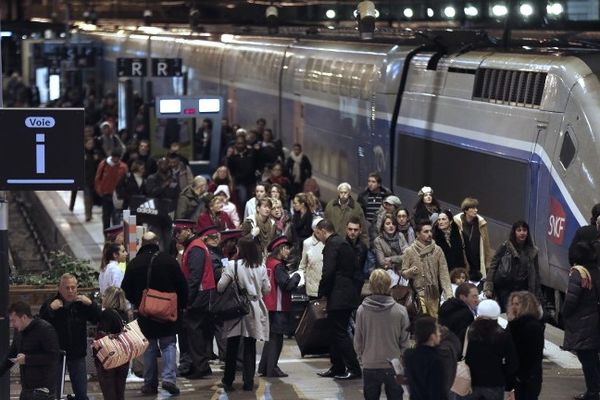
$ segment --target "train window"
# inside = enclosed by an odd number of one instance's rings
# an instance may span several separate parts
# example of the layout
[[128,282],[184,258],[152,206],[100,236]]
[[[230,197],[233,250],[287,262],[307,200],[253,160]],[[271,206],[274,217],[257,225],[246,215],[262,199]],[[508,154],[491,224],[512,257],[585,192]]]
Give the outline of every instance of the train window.
[[331,87],[330,89],[332,77],[332,68],[333,60],[329,59],[328,60],[324,60],[323,64],[322,73],[322,85],[321,90],[325,92],[331,92]]
[[365,68],[364,64],[360,63],[355,63],[352,68],[351,79],[351,89],[350,96],[357,99],[360,95],[360,91],[361,87],[360,85],[361,81],[361,76],[364,72],[364,68]]
[[322,67],[323,61],[322,59],[316,59],[315,62],[313,73],[312,88],[313,90],[318,91],[321,89],[322,79],[321,71]]
[[342,70],[341,68],[342,66],[342,62],[340,61],[334,61],[332,64],[331,68],[330,89],[330,93],[336,95],[340,94],[339,93],[340,82]]
[[362,75],[361,84],[361,98],[365,99],[369,99],[374,88],[374,84],[377,78],[377,65],[365,65],[365,69]]
[[312,83],[313,75],[312,75],[314,67],[315,59],[311,57],[307,61],[304,77],[304,87],[305,89],[309,89],[312,87]]
[[352,74],[353,62],[343,62],[343,70],[341,71],[340,92],[340,96],[350,96],[350,89],[352,85]]
[[572,134],[567,130],[564,135],[563,143],[560,152],[559,159],[563,167],[563,168],[567,169],[570,165],[574,159],[576,150],[575,145],[571,136]]

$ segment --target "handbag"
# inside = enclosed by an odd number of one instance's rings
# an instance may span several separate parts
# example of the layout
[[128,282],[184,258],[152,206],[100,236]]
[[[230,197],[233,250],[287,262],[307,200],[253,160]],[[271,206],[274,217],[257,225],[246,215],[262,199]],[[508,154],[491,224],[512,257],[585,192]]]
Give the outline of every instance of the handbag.
[[493,282],[494,286],[498,286],[503,287],[511,284],[513,280],[512,271],[512,253],[505,246],[505,250],[502,256],[499,261],[498,266],[493,278]]
[[234,279],[221,294],[216,291],[211,292],[209,304],[209,311],[219,319],[225,321],[240,318],[249,313],[250,309],[250,303],[245,289],[240,288],[237,271],[238,264],[237,259],[234,264]]
[[155,289],[149,288],[152,267],[158,252],[157,252],[152,256],[148,270],[146,288],[143,290],[142,297],[139,307],[139,314],[150,319],[160,322],[173,322],[177,320],[177,293],[173,292],[162,292]]
[[417,293],[412,284],[411,280],[407,286],[401,285],[397,285],[391,288],[391,296],[400,304],[406,307],[409,317],[411,321],[416,317],[422,313],[422,306]]
[[456,375],[452,386],[451,391],[461,396],[466,396],[472,393],[472,385],[470,369],[468,365],[465,360],[466,355],[468,346],[468,339],[469,327],[465,334],[465,342],[463,347],[463,351],[461,360],[457,362],[457,366]]
[[133,359],[143,354],[148,346],[148,341],[141,331],[136,319],[122,327],[121,333],[115,334],[110,334],[93,341],[92,346],[95,351],[96,356],[98,360],[105,369],[110,369],[118,367],[129,362]]

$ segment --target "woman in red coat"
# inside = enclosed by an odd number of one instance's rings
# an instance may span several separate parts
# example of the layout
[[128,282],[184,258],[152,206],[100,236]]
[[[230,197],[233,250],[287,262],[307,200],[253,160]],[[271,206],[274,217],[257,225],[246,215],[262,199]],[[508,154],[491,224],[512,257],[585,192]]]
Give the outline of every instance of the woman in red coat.
[[216,226],[220,232],[221,231],[231,229],[235,229],[235,226],[231,219],[226,212],[222,211],[223,207],[223,199],[219,196],[215,196],[209,201],[208,208],[202,213],[201,213],[197,221],[196,232],[198,232],[210,226]]

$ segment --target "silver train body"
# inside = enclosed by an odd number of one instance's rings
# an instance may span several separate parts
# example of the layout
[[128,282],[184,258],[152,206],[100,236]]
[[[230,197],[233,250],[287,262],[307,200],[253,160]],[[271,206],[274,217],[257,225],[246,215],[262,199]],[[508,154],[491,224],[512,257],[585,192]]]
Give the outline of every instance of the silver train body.
[[[549,49],[507,51],[487,50],[445,55],[434,67],[427,69],[434,52],[414,52],[416,45],[222,35],[211,39],[180,36],[146,36],[96,32],[91,37],[104,42],[105,82],[116,81],[115,62],[116,57],[146,57],[149,48],[153,57],[181,57],[187,70],[189,95],[222,95],[226,100],[229,120],[251,128],[258,117],[264,117],[286,147],[299,141],[313,162],[315,174],[325,196],[332,196],[338,183],[348,181],[357,193],[362,190],[369,172],[379,170],[385,181],[410,210],[417,199],[416,193],[421,186],[431,186],[442,203],[458,213],[463,197],[472,196],[480,199],[480,213],[488,220],[493,246],[506,239],[513,222],[522,218],[529,223],[534,240],[540,251],[540,265],[543,284],[558,302],[567,285],[569,265],[567,259],[568,249],[576,229],[587,224],[591,207],[600,201],[600,82],[598,78],[600,53]],[[154,80],[156,95],[176,94],[179,89],[172,79]],[[403,68],[409,68],[403,92],[399,92]]]

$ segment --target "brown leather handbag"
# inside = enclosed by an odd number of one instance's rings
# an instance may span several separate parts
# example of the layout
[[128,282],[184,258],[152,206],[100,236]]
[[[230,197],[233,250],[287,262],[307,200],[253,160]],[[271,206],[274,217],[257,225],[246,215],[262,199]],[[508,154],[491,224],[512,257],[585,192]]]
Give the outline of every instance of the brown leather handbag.
[[146,288],[143,290],[142,297],[139,308],[139,314],[147,318],[160,322],[173,322],[177,320],[177,293],[173,292],[162,292],[155,289],[149,288],[152,266],[158,253],[157,251],[152,257],[148,269]]

